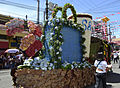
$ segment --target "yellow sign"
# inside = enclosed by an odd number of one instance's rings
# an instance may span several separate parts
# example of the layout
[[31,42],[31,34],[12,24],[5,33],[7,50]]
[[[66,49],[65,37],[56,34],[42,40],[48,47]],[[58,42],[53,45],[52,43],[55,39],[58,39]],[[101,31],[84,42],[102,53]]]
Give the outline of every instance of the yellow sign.
[[106,22],[110,20],[109,18],[105,17],[101,19],[102,21],[106,23]]

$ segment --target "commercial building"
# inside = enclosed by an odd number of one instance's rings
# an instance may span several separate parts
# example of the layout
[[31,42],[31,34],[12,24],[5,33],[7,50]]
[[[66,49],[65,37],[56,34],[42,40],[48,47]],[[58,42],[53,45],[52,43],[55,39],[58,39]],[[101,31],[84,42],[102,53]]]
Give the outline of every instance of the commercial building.
[[20,44],[20,39],[26,35],[27,34],[29,33],[25,31],[24,31],[21,33],[17,33],[13,36],[9,36],[6,34],[6,30],[7,30],[5,26],[5,23],[14,18],[7,16],[5,16],[0,14],[0,56],[6,49],[11,48],[18,48]]

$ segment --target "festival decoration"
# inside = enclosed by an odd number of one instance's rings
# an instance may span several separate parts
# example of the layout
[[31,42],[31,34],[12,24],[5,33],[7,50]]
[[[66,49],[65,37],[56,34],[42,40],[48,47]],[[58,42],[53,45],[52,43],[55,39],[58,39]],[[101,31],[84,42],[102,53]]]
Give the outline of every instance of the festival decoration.
[[[49,61],[45,59],[40,59],[40,57],[36,57],[33,59],[29,58],[31,59],[27,59],[25,60],[23,65],[19,65],[18,68],[18,69],[22,69],[26,66],[29,66],[29,68],[33,68],[38,70],[42,69],[43,70],[50,70],[55,69],[55,68],[54,64]],[[67,69],[65,70],[69,69],[69,70],[77,68],[82,69],[87,68],[91,68],[92,65],[86,61],[85,62],[85,58],[82,63],[78,62],[74,62],[74,61],[71,63],[70,63],[66,61],[66,62],[61,64],[61,68],[63,69]]]
[[23,52],[24,50],[28,57],[29,56],[34,56],[36,52],[38,52],[42,47],[42,42],[40,40],[36,40],[36,38],[34,34],[30,34],[26,36],[21,40],[20,48]]
[[35,36],[32,34],[30,34],[28,35],[23,38],[22,38],[20,46],[20,49],[24,51],[31,45],[29,44],[33,44],[35,41]]
[[117,14],[120,14],[120,12],[118,12],[114,14],[109,14],[102,17],[97,17],[94,19],[93,20],[99,19],[103,18],[107,16],[108,17],[113,16]]
[[55,18],[56,14],[59,10],[62,12],[62,7],[56,7],[55,9],[54,7],[52,14],[52,18]]
[[66,11],[69,7],[71,9],[74,19],[73,18],[75,24],[77,21],[77,17],[76,19],[77,15],[76,17],[76,11],[72,5],[68,3],[66,4],[65,4],[63,9],[62,10],[62,18],[66,18],[64,19],[67,20],[67,16],[66,12],[68,11]]
[[31,44],[30,45],[25,52],[26,52],[26,53],[30,58],[30,56],[34,56],[36,52],[37,52],[42,48],[42,44],[40,40],[35,40],[35,42]]
[[35,34],[33,35],[38,35],[36,36],[41,37],[42,33],[42,29],[41,25],[37,24],[35,24],[31,21],[26,22],[28,23],[29,32]]
[[[29,29],[29,33],[31,34],[26,35],[21,41],[20,48],[23,52],[24,50],[28,56],[34,56],[37,51],[39,51],[42,47],[42,42],[41,44],[40,39],[42,40],[44,40],[40,38],[42,34],[42,29],[41,25],[34,24],[32,21],[28,21],[27,24],[29,25],[27,25]],[[5,25],[7,29],[7,31],[6,31],[8,35],[8,36],[12,36],[13,35],[17,32],[21,32],[24,31],[24,27],[25,23],[23,20],[19,19],[16,19],[16,18],[12,20],[11,19],[9,23],[8,21]]]
[[24,31],[24,21],[20,19],[15,18],[11,20],[5,24],[5,26],[7,29],[7,35],[10,36],[14,35],[16,32],[20,32]]
[[[28,23],[29,27],[29,30],[30,34],[26,36],[25,35],[25,39],[21,40],[21,44],[25,44],[29,43],[27,47],[23,48],[22,48],[28,56],[32,56],[30,58],[25,60],[23,65],[18,66],[18,69],[15,74],[16,80],[17,85],[21,87],[25,87],[29,88],[31,87],[40,88],[38,87],[45,88],[49,87],[54,88],[58,87],[61,88],[67,88],[65,87],[71,88],[75,87],[78,88],[82,88],[93,83],[94,83],[94,69],[91,64],[90,64],[86,61],[85,60],[83,54],[85,53],[84,48],[85,50],[85,46],[83,44],[85,40],[82,36],[85,32],[81,25],[76,23],[77,20],[73,22],[69,20],[67,20],[67,16],[64,16],[64,11],[66,11],[69,7],[69,5],[72,11],[72,5],[68,4],[66,6],[65,4],[65,10],[63,10],[64,8],[62,8],[63,13],[62,12],[62,16],[65,18],[56,18],[55,15],[51,15],[54,16],[53,19],[49,20],[48,23],[45,24],[45,26],[47,25],[48,30],[41,30],[44,32],[38,31],[36,33],[36,25],[35,25],[31,22]],[[72,63],[67,61],[63,62],[61,61],[62,57],[62,51],[63,53],[62,45],[66,43],[67,44],[69,44],[64,41],[64,34],[62,34],[63,27],[67,27],[71,30],[77,32],[81,40],[77,42],[80,42],[78,46],[82,46],[81,49],[82,52],[79,53],[83,53],[81,55],[82,59],[80,62],[74,61]],[[34,56],[34,54],[39,51],[39,55],[38,56]],[[29,42],[30,37],[33,41]],[[73,18],[76,19],[76,16]],[[49,34],[48,38],[46,35],[48,35]],[[49,55],[50,53],[50,57],[48,57]],[[28,68],[30,69],[25,69]],[[41,57],[42,55],[42,59]]]
[[[63,17],[62,19],[58,18],[54,18],[56,14],[58,11],[58,9],[54,9],[55,11],[53,12],[56,12],[52,14],[53,18],[52,16],[53,19],[49,21],[48,20],[48,25],[52,27],[50,30],[51,30],[51,34],[49,34],[53,37],[50,38],[49,44],[50,48],[49,51],[52,59],[51,60],[52,64],[53,62],[55,66],[55,68],[60,68],[61,66],[61,58],[62,60],[61,55],[62,51],[61,46],[64,42],[62,33],[61,32],[63,26],[61,25],[66,25],[66,26],[74,28],[81,32],[81,34],[84,34],[85,33],[83,28],[82,28],[80,24],[76,24],[77,19],[76,16],[76,11],[75,11],[73,6],[71,4],[67,3],[62,10],[62,17]],[[73,21],[67,20],[67,18],[66,11],[69,7],[73,13],[74,18],[74,22],[76,23],[71,22]],[[82,38],[81,43],[80,43],[83,49],[82,48],[83,52],[82,50],[83,55],[85,53],[84,48],[85,50],[85,46],[83,44],[85,40],[85,38]],[[57,8],[61,9],[61,7],[59,8],[58,6]]]

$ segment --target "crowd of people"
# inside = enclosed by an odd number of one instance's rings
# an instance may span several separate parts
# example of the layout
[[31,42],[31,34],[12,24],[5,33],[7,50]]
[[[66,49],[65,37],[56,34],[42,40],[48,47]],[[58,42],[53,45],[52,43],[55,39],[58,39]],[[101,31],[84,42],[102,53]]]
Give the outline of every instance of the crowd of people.
[[23,64],[24,58],[23,54],[22,54],[18,52],[14,53],[10,53],[10,54],[5,53],[5,54],[0,56],[0,69],[11,69],[18,65]]

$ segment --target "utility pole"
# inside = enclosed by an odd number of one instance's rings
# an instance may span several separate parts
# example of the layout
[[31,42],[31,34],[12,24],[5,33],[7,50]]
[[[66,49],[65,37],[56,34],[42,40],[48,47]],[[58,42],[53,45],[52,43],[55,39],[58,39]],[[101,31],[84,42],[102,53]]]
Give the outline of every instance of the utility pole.
[[110,44],[111,42],[111,34],[110,23],[109,25],[109,32]]
[[39,6],[40,0],[37,0],[38,4],[37,11],[37,24],[39,24]]
[[43,14],[44,14],[44,23],[45,21],[45,10]]
[[26,16],[26,22],[27,20],[27,14]]
[[46,20],[48,24],[48,0],[46,0]]

